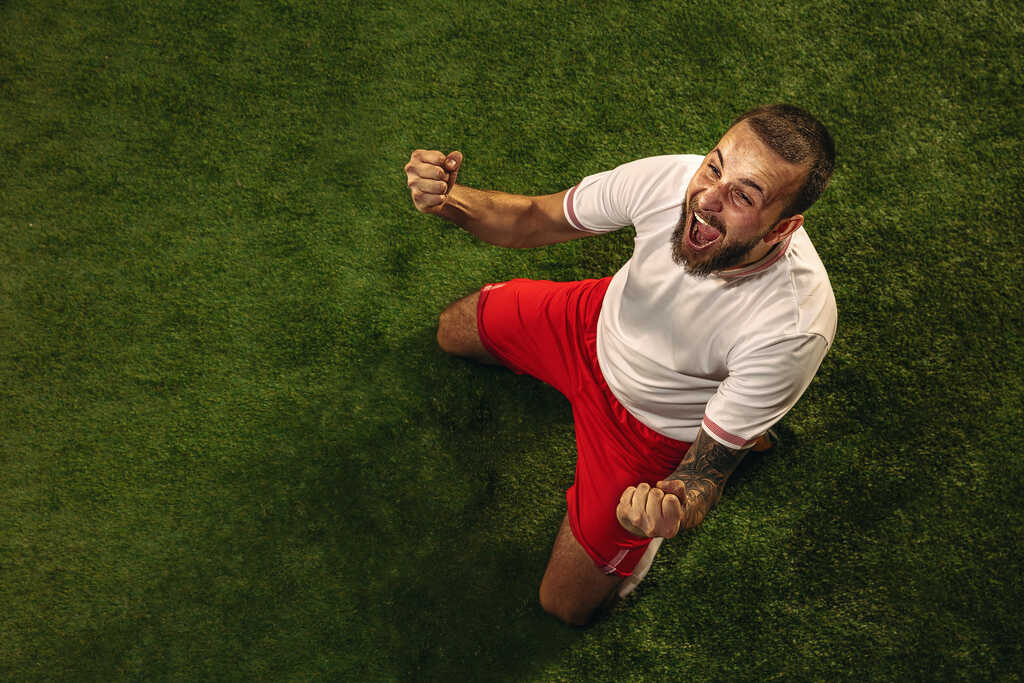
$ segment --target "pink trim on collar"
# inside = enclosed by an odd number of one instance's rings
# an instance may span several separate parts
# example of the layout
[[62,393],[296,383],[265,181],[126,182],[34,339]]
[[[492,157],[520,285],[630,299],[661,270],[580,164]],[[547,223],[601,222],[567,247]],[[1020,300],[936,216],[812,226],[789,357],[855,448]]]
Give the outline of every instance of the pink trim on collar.
[[792,233],[783,241],[757,262],[743,266],[728,269],[718,272],[719,276],[726,279],[734,279],[751,275],[758,273],[768,268],[782,258],[787,250],[792,238]]

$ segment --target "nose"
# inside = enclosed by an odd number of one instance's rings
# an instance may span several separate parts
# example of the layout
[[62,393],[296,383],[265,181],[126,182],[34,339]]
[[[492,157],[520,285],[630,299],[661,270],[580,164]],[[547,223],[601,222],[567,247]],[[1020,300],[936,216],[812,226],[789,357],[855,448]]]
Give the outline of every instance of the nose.
[[717,183],[706,188],[698,197],[698,208],[703,211],[716,212],[722,210],[722,201],[721,188]]

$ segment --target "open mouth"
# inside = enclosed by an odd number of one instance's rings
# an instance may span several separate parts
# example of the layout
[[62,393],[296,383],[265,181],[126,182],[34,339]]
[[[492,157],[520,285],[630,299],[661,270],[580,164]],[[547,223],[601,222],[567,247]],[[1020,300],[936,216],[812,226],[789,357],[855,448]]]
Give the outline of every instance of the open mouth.
[[689,227],[686,234],[689,245],[694,251],[702,251],[706,249],[722,237],[722,233],[716,228],[703,219],[695,212],[691,214]]

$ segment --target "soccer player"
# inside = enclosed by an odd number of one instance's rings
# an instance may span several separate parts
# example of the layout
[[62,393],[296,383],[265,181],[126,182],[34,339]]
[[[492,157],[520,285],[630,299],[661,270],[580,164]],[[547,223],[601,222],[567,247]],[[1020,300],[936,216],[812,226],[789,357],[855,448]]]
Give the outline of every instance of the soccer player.
[[452,221],[485,242],[507,247],[536,247],[609,232],[632,224],[636,232],[633,255],[612,278],[561,283],[523,280],[489,284],[448,306],[440,316],[437,338],[443,351],[532,375],[561,391],[572,404],[577,446],[575,482],[567,492],[567,509],[539,589],[542,608],[564,621],[582,626],[604,605],[629,592],[646,571],[662,540],[699,525],[720,497],[725,482],[750,448],[763,449],[770,428],[795,404],[812,379],[835,336],[837,307],[827,273],[804,227],[804,214],[826,188],[834,165],[834,142],[825,127],[807,112],[792,105],[770,105],[741,114],[707,155],[672,155],[641,159],[587,177],[563,193],[533,197],[473,189],[455,182],[464,158],[460,152],[415,151],[405,169],[414,207]]

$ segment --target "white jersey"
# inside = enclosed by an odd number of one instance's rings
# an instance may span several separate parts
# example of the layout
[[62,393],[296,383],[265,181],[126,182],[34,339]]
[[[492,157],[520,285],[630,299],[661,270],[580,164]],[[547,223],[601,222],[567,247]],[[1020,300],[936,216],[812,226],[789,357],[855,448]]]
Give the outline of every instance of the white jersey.
[[835,298],[825,268],[802,226],[757,263],[721,271],[703,279],[689,274],[673,261],[670,238],[679,220],[688,183],[702,162],[701,156],[673,155],[638,160],[585,178],[566,194],[563,208],[568,221],[578,230],[603,234],[632,224],[636,231],[634,253],[613,278],[604,299],[598,325],[597,346],[600,369],[614,395],[630,413],[658,433],[692,444],[700,427],[722,444],[736,449],[749,446],[793,406],[810,383],[835,336],[837,317]]

